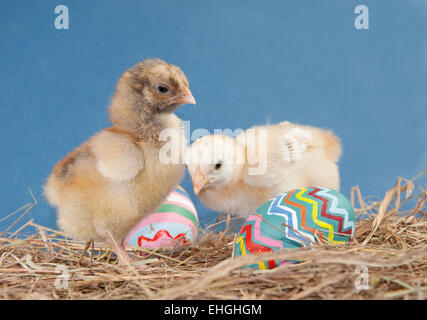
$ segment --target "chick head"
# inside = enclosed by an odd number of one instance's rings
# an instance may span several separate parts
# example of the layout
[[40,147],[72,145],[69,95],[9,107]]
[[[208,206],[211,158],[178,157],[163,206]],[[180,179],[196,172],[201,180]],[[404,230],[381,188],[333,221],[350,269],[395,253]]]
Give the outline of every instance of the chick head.
[[222,135],[209,135],[196,140],[187,151],[185,161],[193,182],[194,192],[198,194],[208,188],[221,188],[227,185],[232,181],[238,179],[245,162],[244,160],[245,150],[243,146],[238,143],[235,139]]
[[185,104],[195,104],[196,102],[189,88],[189,83],[186,76],[180,68],[174,65],[169,64],[162,60],[156,58],[154,59],[147,59],[140,62],[124,72],[117,85],[116,94],[117,98],[127,100],[127,105],[131,105],[134,112],[142,112],[152,114],[172,112],[179,106]]

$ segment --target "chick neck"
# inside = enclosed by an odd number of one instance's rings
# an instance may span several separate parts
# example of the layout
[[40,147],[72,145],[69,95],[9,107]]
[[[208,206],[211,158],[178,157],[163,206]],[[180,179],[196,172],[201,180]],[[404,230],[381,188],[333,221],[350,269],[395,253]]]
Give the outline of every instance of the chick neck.
[[169,112],[158,112],[156,108],[150,107],[147,102],[142,100],[140,95],[130,90],[125,90],[118,90],[112,99],[109,110],[111,122],[116,126],[131,133],[139,141],[146,141],[157,147],[162,146],[165,142],[159,141],[159,136],[162,130],[166,128],[167,118],[173,116],[173,109]]

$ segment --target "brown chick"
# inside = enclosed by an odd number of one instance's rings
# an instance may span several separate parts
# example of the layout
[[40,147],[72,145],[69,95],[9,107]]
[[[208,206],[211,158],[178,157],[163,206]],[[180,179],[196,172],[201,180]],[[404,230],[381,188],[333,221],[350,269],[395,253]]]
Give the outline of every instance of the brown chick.
[[110,119],[114,126],[105,129],[90,138],[56,164],[44,188],[44,193],[50,204],[57,208],[58,224],[67,236],[83,241],[105,241],[110,244],[117,255],[120,263],[125,264],[131,262],[123,242],[129,231],[145,216],[157,208],[183,177],[185,168],[182,163],[167,163],[159,160],[159,152],[165,144],[159,136],[164,129],[176,130],[181,140],[168,142],[169,146],[173,143],[173,152],[184,153],[185,144],[181,121],[173,112],[181,104],[196,104],[190,90],[188,80],[180,68],[158,59],[147,59],[126,70],[119,80],[109,108]]
[[283,122],[279,124],[253,127],[233,139],[223,135],[215,135],[205,136],[195,141],[187,151],[186,161],[194,186],[194,191],[205,205],[213,210],[224,211],[239,215],[245,218],[252,213],[264,202],[284,192],[301,187],[320,186],[339,190],[339,172],[337,164],[341,154],[341,147],[339,139],[330,131],[308,126],[299,125],[288,122]]

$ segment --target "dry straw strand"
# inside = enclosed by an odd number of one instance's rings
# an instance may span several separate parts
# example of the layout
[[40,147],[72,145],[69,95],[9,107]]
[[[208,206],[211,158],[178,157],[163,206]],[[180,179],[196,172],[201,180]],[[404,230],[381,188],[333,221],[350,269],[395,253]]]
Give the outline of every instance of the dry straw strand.
[[[111,249],[96,242],[89,254],[83,255],[82,264],[78,264],[79,257],[84,247],[84,243],[66,238],[62,232],[36,224],[36,216],[24,221],[37,201],[32,194],[33,202],[6,216],[3,221],[23,212],[0,236],[0,299],[7,299],[424,299],[427,286],[427,231],[426,210],[427,192],[425,186],[416,186],[414,181],[427,172],[426,170],[410,180],[399,178],[394,186],[386,192],[382,201],[368,201],[357,186],[351,189],[351,201],[358,217],[354,241],[345,246],[318,244],[299,249],[288,249],[259,256],[247,256],[231,258],[236,238],[231,222],[238,219],[226,215],[224,219],[202,230],[199,240],[190,247],[174,250],[133,248],[132,251],[146,256],[135,256],[136,263],[128,266],[119,266]],[[242,269],[246,265],[268,259],[298,260],[302,263],[283,265],[272,270],[258,271]],[[365,266],[369,277],[369,289],[354,290],[358,275],[354,273],[358,266]],[[58,289],[56,284],[64,275],[64,269],[68,275],[68,287]],[[225,223],[225,230],[217,234],[212,231],[213,227]]]

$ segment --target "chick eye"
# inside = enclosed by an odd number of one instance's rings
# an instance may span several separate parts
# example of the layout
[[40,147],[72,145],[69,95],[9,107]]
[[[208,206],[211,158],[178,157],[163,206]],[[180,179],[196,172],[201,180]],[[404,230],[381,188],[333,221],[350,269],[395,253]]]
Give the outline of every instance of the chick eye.
[[169,92],[169,90],[166,86],[160,85],[157,87],[157,89],[159,92],[164,94],[165,93]]
[[217,170],[221,168],[222,167],[222,163],[220,162],[219,162],[215,165],[215,169]]

